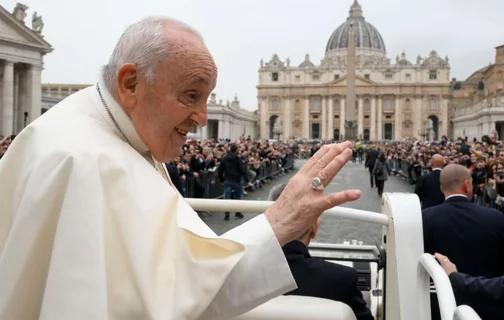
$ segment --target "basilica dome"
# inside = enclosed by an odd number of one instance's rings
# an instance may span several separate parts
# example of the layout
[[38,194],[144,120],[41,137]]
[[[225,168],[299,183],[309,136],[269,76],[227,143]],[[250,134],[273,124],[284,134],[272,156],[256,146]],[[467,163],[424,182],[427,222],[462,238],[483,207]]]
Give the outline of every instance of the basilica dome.
[[326,53],[332,51],[342,49],[346,49],[348,45],[348,36],[351,25],[354,32],[356,49],[362,48],[363,49],[370,49],[374,51],[386,52],[385,45],[382,37],[376,28],[365,20],[362,14],[362,9],[357,0],[355,0],[350,10],[348,19],[334,31],[328,41],[326,48]]

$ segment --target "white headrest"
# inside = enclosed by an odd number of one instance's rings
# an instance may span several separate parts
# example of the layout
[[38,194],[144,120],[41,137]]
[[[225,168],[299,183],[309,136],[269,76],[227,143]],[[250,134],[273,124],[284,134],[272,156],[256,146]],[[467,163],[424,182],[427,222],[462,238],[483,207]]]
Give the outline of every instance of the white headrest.
[[292,320],[311,319],[316,320],[320,319],[343,320],[356,320],[355,316],[350,307],[343,303],[326,299],[292,295],[288,296],[280,296],[269,301],[252,310],[234,319],[239,320],[283,320],[287,319]]

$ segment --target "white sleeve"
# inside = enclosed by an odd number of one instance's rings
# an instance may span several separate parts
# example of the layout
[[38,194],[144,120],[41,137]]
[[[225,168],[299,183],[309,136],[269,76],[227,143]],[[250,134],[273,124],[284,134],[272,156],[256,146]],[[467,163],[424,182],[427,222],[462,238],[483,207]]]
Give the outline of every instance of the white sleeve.
[[[210,304],[199,318],[200,320],[228,319],[246,312],[275,297],[293,290],[297,287],[281,247],[270,225],[265,216],[261,214],[224,234],[220,237],[240,243],[245,246],[245,254],[232,270],[219,291]],[[205,237],[217,237],[213,231],[191,210],[193,214],[187,215],[188,210],[179,210],[186,213],[179,216],[179,226],[188,229]],[[178,204],[182,208],[189,205],[181,199]]]
[[251,310],[273,298],[288,292],[297,288],[296,284],[279,243],[270,225],[265,216],[262,214],[220,236],[240,243],[245,246],[245,256],[236,264],[216,296],[200,318],[201,320],[229,319]]

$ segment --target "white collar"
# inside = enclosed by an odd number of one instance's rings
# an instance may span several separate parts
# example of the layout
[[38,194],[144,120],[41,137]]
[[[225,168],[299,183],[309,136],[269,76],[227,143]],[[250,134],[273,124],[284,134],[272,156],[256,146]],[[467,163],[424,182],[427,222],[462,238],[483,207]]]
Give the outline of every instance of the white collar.
[[467,196],[462,194],[454,194],[452,195],[451,195],[445,198],[445,200],[448,200],[449,198],[456,197],[462,197],[467,198]]
[[432,171],[440,171],[443,169],[439,168],[432,168]]
[[[101,78],[98,84],[102,96],[113,118],[111,122],[115,121],[119,129],[113,123],[115,131],[122,131],[125,137],[134,149],[138,151],[140,154],[145,155],[149,150],[145,143],[141,139],[136,130],[131,120],[123,109],[108,90],[105,85]],[[99,93],[95,85],[95,90],[99,96]],[[106,113],[105,105],[103,108]],[[122,136],[120,132],[117,133]]]

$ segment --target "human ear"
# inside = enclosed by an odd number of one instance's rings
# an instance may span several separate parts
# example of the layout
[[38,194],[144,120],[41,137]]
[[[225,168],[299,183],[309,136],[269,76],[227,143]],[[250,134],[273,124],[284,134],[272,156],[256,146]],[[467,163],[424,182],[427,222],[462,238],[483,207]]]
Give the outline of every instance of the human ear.
[[117,76],[117,95],[122,103],[123,107],[130,108],[134,107],[138,100],[138,87],[140,80],[140,73],[136,65],[128,63],[121,66],[118,71]]

